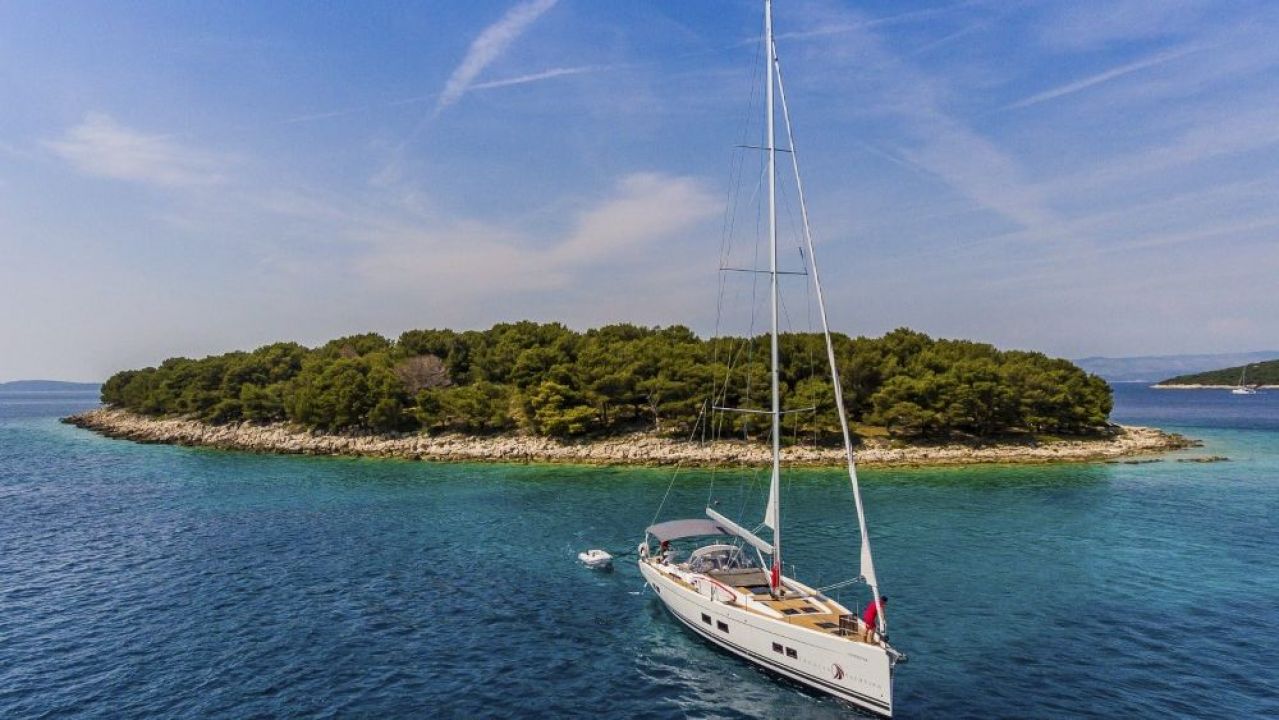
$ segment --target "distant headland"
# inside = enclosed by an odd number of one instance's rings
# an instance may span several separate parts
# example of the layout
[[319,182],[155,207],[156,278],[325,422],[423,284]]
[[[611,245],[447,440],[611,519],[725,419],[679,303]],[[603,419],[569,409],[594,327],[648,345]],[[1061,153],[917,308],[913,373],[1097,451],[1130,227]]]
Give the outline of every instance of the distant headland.
[[1279,351],[1253,351],[1232,353],[1113,357],[1090,357],[1075,359],[1074,363],[1086,371],[1100,376],[1110,382],[1136,382],[1155,383],[1165,378],[1201,373],[1227,367],[1239,368],[1245,365],[1279,358]]
[[101,391],[102,383],[73,382],[49,380],[17,380],[19,381],[0,382],[0,392],[65,392],[88,393]]
[[1279,388],[1279,358],[1199,373],[1181,375],[1160,381],[1154,387],[1162,389],[1190,389],[1213,388],[1221,389],[1235,387],[1243,380],[1250,386],[1267,388]]
[[[762,408],[768,385],[767,358],[758,338],[701,339],[687,328],[613,325],[577,333],[556,322],[499,324],[486,331],[412,330],[393,340],[372,333],[340,338],[313,349],[289,342],[199,359],[172,358],[157,367],[117,372],[101,388],[106,408],[70,418],[69,422],[113,436],[137,440],[289,453],[572,462],[738,464],[763,459],[768,425],[749,412],[714,414],[716,407]],[[1187,439],[1144,428],[1121,428],[1108,423],[1113,400],[1108,383],[1065,360],[968,341],[937,339],[904,328],[877,338],[834,336],[835,350],[862,460],[872,464],[936,464],[1104,459],[1187,446]],[[838,427],[821,335],[783,334],[780,379],[788,459],[801,464],[838,464]]]

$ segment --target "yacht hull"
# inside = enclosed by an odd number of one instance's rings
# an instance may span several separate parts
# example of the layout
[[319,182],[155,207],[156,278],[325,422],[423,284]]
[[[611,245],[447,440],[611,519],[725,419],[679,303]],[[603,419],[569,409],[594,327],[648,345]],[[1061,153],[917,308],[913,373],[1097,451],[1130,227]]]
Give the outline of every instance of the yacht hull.
[[691,630],[717,646],[749,662],[882,717],[892,717],[892,664],[887,652],[878,646],[855,642],[843,637],[789,624],[784,620],[765,617],[721,599],[713,599],[682,585],[641,560],[640,569],[647,582],[672,615]]

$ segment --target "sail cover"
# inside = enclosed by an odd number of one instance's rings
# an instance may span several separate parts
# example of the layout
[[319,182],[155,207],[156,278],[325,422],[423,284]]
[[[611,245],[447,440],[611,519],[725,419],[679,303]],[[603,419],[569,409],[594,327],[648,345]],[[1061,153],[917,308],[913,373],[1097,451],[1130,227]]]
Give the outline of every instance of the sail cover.
[[770,484],[769,493],[765,515],[763,520],[763,524],[771,529],[776,530],[779,524],[778,517],[779,483],[779,479],[775,471]]

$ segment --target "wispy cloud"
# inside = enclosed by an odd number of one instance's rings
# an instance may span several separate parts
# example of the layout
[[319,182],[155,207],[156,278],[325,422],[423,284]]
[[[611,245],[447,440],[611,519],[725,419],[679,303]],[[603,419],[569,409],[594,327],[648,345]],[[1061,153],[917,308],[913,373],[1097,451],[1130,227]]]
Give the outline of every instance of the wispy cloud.
[[554,68],[539,72],[479,83],[472,84],[469,90],[489,89],[520,85],[567,76],[596,72],[603,70],[615,68],[617,66],[593,65]]
[[1120,42],[1185,36],[1196,33],[1204,23],[1204,18],[1214,13],[1213,4],[1205,0],[1077,0],[1077,2],[1046,4],[1039,33],[1042,41],[1050,48],[1070,51],[1089,50]]
[[464,58],[449,77],[439,97],[436,107],[437,113],[458,101],[470,88],[480,73],[503,54],[511,44],[521,36],[535,21],[556,4],[558,0],[526,0],[508,10],[501,19],[484,29],[471,44]]
[[[401,181],[403,174],[404,153],[432,119],[439,116],[442,111],[460,100],[463,95],[474,87],[476,78],[495,61],[539,18],[557,4],[558,0],[525,0],[511,8],[496,22],[488,26],[472,41],[464,58],[453,71],[436,99],[434,112],[419,119],[402,141],[396,145],[384,167],[369,179],[373,186],[386,187]],[[520,77],[504,84],[513,85],[545,78]],[[410,104],[416,102],[421,98],[412,98],[393,104]]]
[[12,158],[28,158],[32,155],[31,151],[5,142],[0,142],[0,155],[8,156]]
[[1113,80],[1184,57],[1202,48],[1196,47],[1187,47],[1163,53],[1122,65],[1086,78],[1038,93],[1008,105],[1003,109],[1020,109],[1076,93]]
[[[869,28],[880,26],[923,21],[970,7],[974,5],[981,4],[981,0],[969,0],[949,5],[908,11],[887,16],[859,19],[851,22],[835,23],[825,23],[808,30],[774,33],[777,40],[814,38],[862,31]],[[759,36],[742,42],[743,45],[759,42]]]
[[905,153],[909,159],[936,175],[957,191],[985,207],[1025,227],[1047,227],[1059,221],[1040,188],[1027,181],[1016,159],[1003,151],[993,142],[979,135],[952,118],[940,114],[935,117],[921,119],[925,126],[929,127],[930,139],[919,147]]
[[82,123],[70,129],[59,139],[46,141],[44,145],[84,174],[166,187],[209,185],[225,182],[229,158],[186,146],[165,135],[149,135],[123,126],[103,113],[90,113]]
[[1084,167],[1078,172],[1059,175],[1047,183],[1046,190],[1055,194],[1110,195],[1135,187],[1143,187],[1171,178],[1187,178],[1196,165],[1229,157],[1240,157],[1279,146],[1279,128],[1273,120],[1279,112],[1279,95],[1264,102],[1252,98],[1254,106],[1245,108],[1233,103],[1218,105],[1212,102],[1200,104],[1185,122],[1185,127],[1161,133],[1138,149],[1128,152],[1111,154]]
[[[471,84],[467,91],[494,89],[529,84],[564,77],[612,70],[632,66],[619,64],[598,64],[552,68],[537,72]],[[332,110],[298,114],[276,121],[280,125],[304,123],[324,120],[383,109],[414,105],[432,101],[439,101],[441,93],[421,94],[383,102],[379,104],[362,105]]]
[[[857,68],[875,67],[873,80],[856,79],[866,73],[830,79],[834,82],[857,83],[849,92],[871,100],[860,107],[895,118],[900,140],[893,161],[906,163],[942,181],[957,193],[1022,227],[1047,227],[1059,220],[1042,189],[1028,182],[1018,158],[972,128],[963,118],[949,109],[946,85],[897,53],[873,30],[874,20],[860,20],[857,15],[837,8],[816,18],[812,24],[820,28],[839,28],[856,33],[853,38],[827,42],[829,63],[843,63]],[[938,12],[972,3],[937,8]]]
[[946,45],[951,43],[958,39],[989,28],[991,23],[987,21],[980,21],[968,25],[962,28],[921,46],[913,50],[910,54],[915,55],[921,54]]
[[282,125],[303,123],[345,116],[370,110],[370,106],[360,106],[358,107],[346,108],[337,110],[300,114],[277,121],[277,123]]

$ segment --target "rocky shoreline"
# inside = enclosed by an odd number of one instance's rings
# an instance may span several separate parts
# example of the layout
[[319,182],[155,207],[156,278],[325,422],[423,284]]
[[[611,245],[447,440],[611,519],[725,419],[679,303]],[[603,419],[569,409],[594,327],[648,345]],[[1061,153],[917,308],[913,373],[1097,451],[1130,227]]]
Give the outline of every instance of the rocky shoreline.
[[[733,441],[690,443],[646,433],[604,439],[561,441],[538,437],[510,435],[474,437],[457,434],[382,436],[315,433],[285,424],[245,424],[213,425],[190,419],[149,417],[105,406],[66,418],[62,421],[106,436],[140,442],[204,447],[264,453],[390,458],[406,460],[586,464],[597,465],[648,465],[732,466],[767,463],[767,446]],[[868,438],[856,454],[860,467],[938,466],[999,463],[1025,464],[1098,461],[1158,453],[1194,446],[1196,441],[1153,428],[1121,427],[1113,437],[1036,442],[1032,439],[986,443],[902,444],[879,438]],[[786,451],[787,463],[811,466],[841,466],[844,461],[840,448],[789,447]]]

